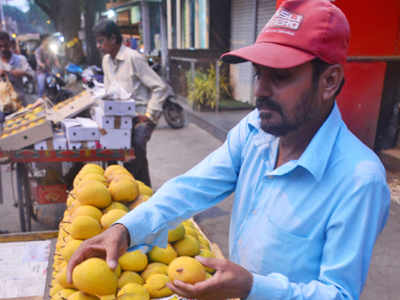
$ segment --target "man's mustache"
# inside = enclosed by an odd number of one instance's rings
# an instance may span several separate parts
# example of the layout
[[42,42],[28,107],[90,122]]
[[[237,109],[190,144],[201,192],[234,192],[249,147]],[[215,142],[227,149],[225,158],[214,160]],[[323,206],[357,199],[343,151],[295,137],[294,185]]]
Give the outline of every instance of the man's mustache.
[[282,109],[280,105],[274,100],[273,100],[269,97],[257,97],[256,100],[256,105],[257,109],[261,110],[262,109],[266,109],[278,112],[278,113],[282,114]]

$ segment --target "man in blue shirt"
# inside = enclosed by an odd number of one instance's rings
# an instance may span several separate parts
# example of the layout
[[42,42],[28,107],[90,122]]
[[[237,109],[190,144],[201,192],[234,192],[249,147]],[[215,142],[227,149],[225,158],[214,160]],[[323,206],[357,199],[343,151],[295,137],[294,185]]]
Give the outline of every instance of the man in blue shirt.
[[200,262],[217,270],[212,278],[193,285],[175,281],[168,286],[175,292],[187,298],[208,299],[244,298],[249,299],[323,299],[359,299],[366,278],[374,244],[387,219],[389,209],[390,195],[385,176],[385,171],[377,156],[350,132],[343,121],[335,100],[343,84],[343,70],[349,39],[349,26],[344,14],[327,0],[289,0],[284,2],[259,35],[255,44],[225,54],[221,59],[231,63],[251,61],[256,69],[256,109],[231,130],[224,144],[188,172],[164,184],[150,200],[126,215],[107,231],[85,242],[72,257],[68,265],[69,279],[74,266],[90,256],[97,255],[105,257],[110,267],[116,267],[118,257],[130,247],[139,245],[166,246],[167,231],[183,220],[218,203],[231,193],[235,193],[230,226],[229,260],[198,258]]

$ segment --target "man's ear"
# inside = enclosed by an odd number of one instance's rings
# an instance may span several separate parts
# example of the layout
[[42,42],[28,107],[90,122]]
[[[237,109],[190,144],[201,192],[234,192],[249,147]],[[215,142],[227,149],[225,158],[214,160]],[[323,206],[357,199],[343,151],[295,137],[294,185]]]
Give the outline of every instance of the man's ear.
[[323,73],[322,73],[320,82],[321,84],[321,88],[322,96],[323,100],[329,100],[333,98],[336,92],[340,87],[342,81],[344,77],[344,71],[342,65],[337,64],[329,66]]

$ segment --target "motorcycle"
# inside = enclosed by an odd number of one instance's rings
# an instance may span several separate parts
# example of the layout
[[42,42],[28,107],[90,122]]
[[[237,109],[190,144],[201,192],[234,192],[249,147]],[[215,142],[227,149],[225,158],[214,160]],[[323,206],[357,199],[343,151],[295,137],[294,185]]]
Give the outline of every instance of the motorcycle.
[[82,75],[82,82],[85,88],[92,88],[97,85],[100,85],[104,83],[104,74],[101,68],[98,67],[94,65],[93,65],[84,69],[81,75]]
[[55,104],[56,104],[67,99],[72,97],[73,93],[63,88],[66,84],[62,77],[60,73],[50,72],[48,72],[45,79],[45,95]]
[[[185,114],[182,106],[177,102],[175,94],[172,88],[168,82],[164,81],[168,88],[168,95],[166,99],[163,104],[162,111],[164,118],[169,126],[174,129],[179,129],[185,126]],[[160,73],[161,69],[161,65],[159,63],[155,63],[151,56],[148,60],[148,63],[153,70],[161,77]]]
[[35,84],[34,79],[30,76],[25,75],[23,76],[22,77],[22,81],[23,85],[24,93],[29,94],[34,94],[35,92]]

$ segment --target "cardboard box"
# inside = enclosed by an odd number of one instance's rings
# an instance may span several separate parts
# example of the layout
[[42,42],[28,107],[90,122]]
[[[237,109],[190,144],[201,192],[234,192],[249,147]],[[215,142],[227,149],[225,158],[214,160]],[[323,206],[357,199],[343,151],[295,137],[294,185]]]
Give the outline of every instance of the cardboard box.
[[106,116],[129,116],[134,117],[136,114],[136,108],[135,101],[133,100],[116,101],[108,100],[99,100],[100,107],[103,109],[105,117]]
[[105,134],[100,136],[100,145],[102,149],[130,149],[131,147],[131,130],[129,129],[108,129]]
[[66,119],[62,121],[62,125],[63,125],[68,142],[74,142],[87,141],[100,140],[100,132],[96,122],[91,119],[85,118],[75,118],[73,119]]
[[132,117],[130,116],[108,116],[104,115],[104,111],[102,107],[100,106],[95,106],[91,108],[90,113],[92,118],[97,124],[100,128],[105,129],[131,129],[132,127]]
[[84,141],[80,142],[68,142],[68,149],[71,150],[91,149],[96,149],[97,143],[97,141]]
[[55,133],[52,138],[50,138],[35,144],[34,147],[35,150],[63,150],[68,149],[67,144],[67,140],[65,135],[63,131],[62,133]]
[[114,117],[112,116],[106,116],[105,117],[104,112],[101,106],[93,106],[90,110],[90,114],[92,119],[96,122],[99,128],[106,129],[113,129],[114,123]]
[[40,120],[31,122],[28,126],[20,127],[20,131],[5,136],[3,132],[2,138],[0,138],[0,150],[7,151],[14,150],[18,150],[34,144],[41,141],[49,138],[53,136],[53,132],[52,123],[44,118]]
[[65,119],[75,116],[81,112],[89,108],[96,103],[96,99],[89,91],[85,91],[65,101],[65,105],[61,105],[49,114],[48,119],[56,123],[60,122]]

